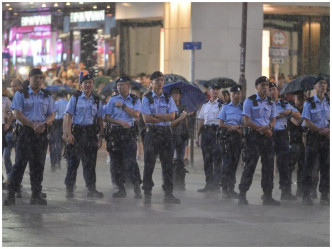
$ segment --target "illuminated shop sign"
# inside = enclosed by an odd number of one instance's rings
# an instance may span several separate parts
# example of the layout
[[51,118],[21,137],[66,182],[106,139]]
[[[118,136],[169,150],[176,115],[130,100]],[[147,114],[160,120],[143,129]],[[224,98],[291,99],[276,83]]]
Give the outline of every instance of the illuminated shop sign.
[[51,24],[51,15],[39,15],[37,16],[33,16],[21,17],[21,26],[29,26],[40,25],[44,25]]
[[105,19],[105,11],[103,10],[99,10],[101,11],[92,11],[76,12],[70,13],[70,21],[71,23],[80,22],[87,22],[100,21],[104,21]]

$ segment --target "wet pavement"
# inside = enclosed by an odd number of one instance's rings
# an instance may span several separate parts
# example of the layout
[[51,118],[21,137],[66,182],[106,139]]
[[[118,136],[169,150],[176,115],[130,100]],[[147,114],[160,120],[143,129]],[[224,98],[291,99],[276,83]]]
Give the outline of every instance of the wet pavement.
[[[30,188],[28,166],[25,173],[23,183],[23,199],[16,199],[16,205],[11,207],[2,207],[2,247],[41,246],[45,247],[80,246],[136,246],[239,246],[243,247],[264,246],[330,246],[330,208],[321,206],[318,199],[314,201],[314,206],[308,207],[302,206],[301,201],[282,201],[281,206],[275,207],[263,206],[260,198],[262,193],[260,185],[261,167],[257,167],[253,183],[247,195],[250,206],[238,206],[236,200],[222,200],[220,194],[210,194],[198,193],[197,189],[204,186],[204,176],[201,152],[199,148],[195,148],[195,167],[186,166],[190,173],[186,177],[186,192],[174,191],[174,195],[182,200],[180,205],[163,204],[163,200],[160,163],[157,163],[153,177],[155,184],[152,194],[152,205],[144,205],[142,200],[136,200],[132,189],[127,190],[128,197],[124,199],[113,199],[111,195],[117,190],[112,186],[110,179],[109,166],[106,162],[107,154],[103,148],[98,153],[97,176],[97,189],[105,194],[103,199],[87,198],[86,194],[81,165],[78,171],[75,198],[69,200],[65,198],[65,188],[64,181],[66,170],[66,163],[62,160],[62,168],[55,172],[51,171],[49,157],[47,157],[43,184],[43,192],[47,193],[48,206],[29,206]],[[279,200],[278,177],[275,177],[273,196]],[[237,173],[237,182],[239,182],[242,171],[241,167]],[[139,162],[141,173],[143,172],[143,163]],[[2,199],[6,197],[6,191],[2,192]],[[293,193],[295,188],[293,184]]]

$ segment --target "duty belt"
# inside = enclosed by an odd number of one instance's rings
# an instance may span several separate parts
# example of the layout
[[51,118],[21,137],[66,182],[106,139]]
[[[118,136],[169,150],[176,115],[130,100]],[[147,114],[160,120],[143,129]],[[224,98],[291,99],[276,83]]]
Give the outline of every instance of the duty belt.
[[218,127],[219,126],[214,124],[212,125],[203,125],[203,127],[201,128],[205,129],[209,129],[216,130]]
[[76,124],[72,125],[72,131],[81,132],[87,132],[94,131],[94,127],[93,123],[92,125],[74,125]]
[[147,128],[147,132],[151,131],[153,132],[162,133],[171,132],[171,130],[170,126],[163,126],[149,125]]
[[282,134],[288,133],[287,130],[273,130],[273,135],[279,136],[277,135]]

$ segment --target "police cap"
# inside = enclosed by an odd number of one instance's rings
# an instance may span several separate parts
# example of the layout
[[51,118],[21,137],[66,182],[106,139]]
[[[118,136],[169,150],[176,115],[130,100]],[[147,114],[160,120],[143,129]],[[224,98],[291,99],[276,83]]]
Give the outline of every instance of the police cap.
[[265,82],[269,82],[269,80],[266,76],[262,76],[258,78],[257,78],[255,82],[255,86],[261,83]]
[[116,84],[119,82],[129,82],[132,80],[127,76],[123,76],[121,77],[116,80]]
[[314,85],[320,81],[324,81],[323,80],[327,82],[328,78],[326,76],[322,75],[318,75],[316,81],[315,80]]
[[277,85],[273,82],[269,82],[269,88],[277,87]]
[[82,79],[80,83],[84,82],[83,81],[92,79],[93,81],[93,76],[90,74],[86,74],[88,75],[85,75]]
[[29,77],[33,77],[35,75],[42,74],[44,73],[40,70],[42,69],[36,68],[32,68],[34,69],[31,69],[29,73]]
[[151,81],[159,77],[164,76],[162,72],[158,71],[155,71],[155,72],[151,74],[150,79]]
[[235,85],[230,88],[230,92],[234,92],[241,91],[242,90],[242,86],[240,85]]
[[216,83],[213,83],[209,85],[209,89],[221,89],[220,85]]

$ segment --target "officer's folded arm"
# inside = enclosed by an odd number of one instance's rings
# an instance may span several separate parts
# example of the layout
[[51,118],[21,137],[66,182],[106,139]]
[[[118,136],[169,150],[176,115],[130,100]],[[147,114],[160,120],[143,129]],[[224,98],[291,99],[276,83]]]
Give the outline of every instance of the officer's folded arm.
[[129,123],[125,121],[122,120],[112,119],[109,114],[106,114],[105,117],[105,121],[110,123],[112,124],[119,125],[125,128],[129,128],[131,127]]
[[311,121],[308,119],[304,118],[304,123],[305,125],[310,131],[317,132],[321,135],[328,136],[330,136],[330,129],[328,128],[321,128],[317,126]]
[[167,122],[169,121],[173,121],[175,118],[175,112],[170,112],[172,113],[162,114],[155,114],[155,118],[156,117],[163,120]]

